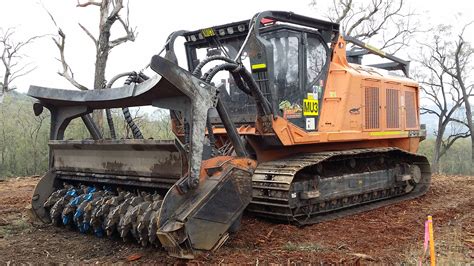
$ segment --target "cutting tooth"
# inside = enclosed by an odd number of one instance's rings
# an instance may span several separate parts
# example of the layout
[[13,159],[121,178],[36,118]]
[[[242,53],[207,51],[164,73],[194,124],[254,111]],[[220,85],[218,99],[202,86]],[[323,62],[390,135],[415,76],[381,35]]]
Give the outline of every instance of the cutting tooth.
[[116,221],[119,219],[119,210],[120,206],[116,206],[114,207],[113,207],[107,216],[104,222],[105,226],[104,227],[106,231],[107,235],[107,236],[111,236],[113,232]]
[[136,221],[136,216],[138,212],[139,208],[137,208],[143,201],[144,200],[142,196],[136,196],[131,198],[131,200],[129,204],[126,208],[125,212],[120,214],[120,220],[117,228],[121,237],[122,237],[125,242],[126,238],[132,227],[132,222]]
[[155,246],[160,246],[160,243],[157,238],[158,222],[158,218],[162,203],[162,199],[158,201],[154,202],[155,204],[153,212],[150,214],[150,218],[148,228],[148,239],[149,243]]
[[65,195],[68,189],[66,188],[55,191],[55,192],[52,193],[48,199],[47,199],[43,205],[46,208],[48,208],[52,206]]
[[73,219],[74,222],[81,233],[85,233],[88,229],[88,226],[84,227],[84,222],[83,224],[84,219],[85,209],[88,204],[95,199],[100,198],[104,192],[100,191],[95,191],[97,192],[88,192],[90,193],[84,195],[82,203],[79,204],[74,214]]
[[119,231],[120,235],[123,239],[125,241],[127,236],[129,232],[131,232],[132,227],[132,223],[135,221],[139,210],[140,204],[136,206],[133,206],[130,205],[126,213],[122,216],[120,221],[119,224]]
[[50,210],[50,216],[51,220],[54,225],[58,225],[60,220],[61,214],[65,205],[67,204],[68,200],[64,197],[62,197],[56,202]]
[[134,237],[137,241],[140,241],[138,234],[138,228],[139,218],[143,216],[145,212],[149,207],[152,203],[150,200],[148,200],[142,203],[137,206],[138,208],[136,215],[132,221],[132,225],[131,232]]
[[84,200],[77,208],[74,213],[73,217],[73,221],[76,226],[81,233],[85,233],[86,232],[84,229],[83,224],[83,220],[84,210],[89,201]]
[[105,220],[105,229],[108,236],[111,236],[112,234],[115,230],[116,229],[122,215],[125,214],[131,202],[132,202],[133,196],[132,194],[128,193],[129,194],[125,195],[125,200],[117,206],[112,209]]
[[124,191],[119,191],[118,195],[110,198],[105,201],[103,205],[102,204],[93,217],[94,221],[93,223],[92,223],[94,231],[95,234],[100,237],[103,236],[106,225],[106,221],[111,211],[125,200],[125,196],[129,194],[128,193]]
[[70,187],[66,192],[64,196],[62,197],[51,207],[50,212],[50,216],[51,220],[54,225],[59,225],[59,222],[64,209],[71,199],[79,195],[80,195],[81,191],[80,189],[77,189],[73,187]]
[[129,235],[132,235],[142,246],[146,246],[150,243],[155,246],[159,246],[159,242],[156,234],[157,230],[157,220],[162,202],[162,197],[157,194],[151,194],[143,191],[136,194],[118,189],[116,195],[108,189],[97,191],[95,187],[82,185],[79,187],[74,187],[66,184],[63,188],[53,192],[44,205],[49,208],[51,219],[57,225],[61,220],[63,224],[71,224],[76,226],[81,233],[86,233],[91,231],[96,235],[100,237],[106,234],[110,237],[116,230],[125,242]]
[[62,221],[63,225],[68,225],[72,219],[71,219],[77,207],[83,200],[83,195],[78,195],[80,196],[75,197],[69,201],[69,202],[65,207],[63,210],[62,215]]
[[68,225],[74,219],[74,215],[79,206],[81,205],[83,201],[86,201],[92,198],[93,194],[91,194],[95,192],[95,187],[89,186],[90,187],[85,186],[81,186],[81,191],[78,192],[82,194],[80,194],[72,199],[70,201],[66,206],[63,211],[62,216],[62,220],[64,225]]
[[159,212],[157,211],[153,211],[150,216],[150,218],[148,228],[148,240],[150,244],[155,245],[156,245],[157,239],[157,235],[156,235],[158,227],[157,225],[158,221],[157,220]]
[[146,210],[144,212],[139,218],[137,222],[137,230],[136,228],[139,243],[143,246],[146,247],[148,243],[148,227],[150,222],[150,218],[153,211],[154,212],[153,208],[153,204],[150,204]]
[[91,226],[91,218],[93,211],[99,202],[103,200],[103,193],[102,195],[95,197],[92,201],[88,202],[86,206],[84,208],[84,212],[82,222],[82,229],[84,232],[88,232]]
[[92,228],[95,235],[99,237],[102,237],[104,232],[103,224],[104,218],[103,214],[107,212],[107,215],[111,205],[106,203],[111,202],[111,199],[115,196],[109,195],[107,195],[97,202],[96,206],[92,210],[90,219],[89,223]]
[[149,241],[148,230],[150,223],[151,216],[154,211],[158,210],[161,205],[161,196],[157,194],[156,194],[152,196],[151,197],[151,202],[149,206],[145,209],[144,209],[142,214],[137,218],[136,236],[139,242],[143,247],[147,246]]

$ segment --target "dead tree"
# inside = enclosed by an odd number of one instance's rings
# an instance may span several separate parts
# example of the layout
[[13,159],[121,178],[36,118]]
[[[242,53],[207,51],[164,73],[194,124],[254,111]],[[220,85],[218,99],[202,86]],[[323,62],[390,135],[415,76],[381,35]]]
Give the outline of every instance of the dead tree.
[[42,36],[34,36],[25,40],[17,41],[14,40],[15,31],[13,28],[9,28],[5,31],[0,29],[1,33],[0,40],[0,49],[2,65],[3,69],[0,84],[0,105],[3,101],[4,95],[8,92],[15,89],[12,83],[17,79],[26,75],[33,71],[36,68],[30,63],[26,62],[25,55],[21,53],[24,48]]
[[472,22],[465,25],[455,41],[451,41],[455,38],[450,38],[450,34],[447,32],[447,41],[444,48],[446,54],[440,53],[437,59],[437,62],[453,81],[453,82],[460,90],[464,105],[465,117],[465,121],[459,120],[458,123],[462,123],[468,128],[471,141],[471,161],[474,167],[474,131],[473,116],[470,97],[474,95],[474,83],[467,84],[468,80],[472,80],[472,76],[470,76],[473,70],[473,63],[471,60],[474,53],[474,50],[470,44],[464,40],[463,36],[466,28],[474,22]]
[[[417,15],[411,10],[407,6],[404,0],[332,0],[331,6],[324,15],[330,20],[340,24],[342,33],[367,42],[373,42],[382,49],[387,50],[391,53],[395,53],[407,45],[414,33],[419,31],[418,28]],[[312,0],[310,5],[316,7],[321,0]]]
[[[100,89],[104,88],[106,83],[105,73],[109,54],[113,48],[128,41],[134,41],[136,36],[136,29],[131,27],[129,21],[129,7],[124,5],[122,0],[108,0],[81,2],[78,0],[77,7],[85,7],[94,6],[100,8],[99,23],[99,33],[98,37],[94,36],[87,28],[80,23],[78,25],[90,39],[93,43],[96,49],[94,78],[93,89]],[[72,85],[81,90],[86,90],[89,88],[81,84],[74,78],[74,74],[71,68],[67,62],[65,54],[66,34],[57,24],[52,15],[48,12],[51,18],[58,29],[58,37],[53,39],[60,53],[60,58],[58,58],[62,65],[62,71],[57,73],[68,80]],[[123,36],[115,39],[111,39],[111,28],[117,21],[122,27],[124,32]],[[94,112],[94,120],[103,132],[103,113],[101,110]]]
[[[462,117],[462,108],[465,104],[466,99],[463,94],[463,89],[457,78],[459,76],[449,72],[452,67],[453,62],[456,62],[456,52],[453,53],[452,48],[453,43],[449,37],[449,33],[452,27],[444,26],[440,26],[433,32],[436,32],[432,39],[421,44],[421,56],[415,60],[421,65],[418,79],[422,85],[423,93],[423,98],[430,103],[421,107],[421,114],[429,114],[434,115],[438,118],[437,128],[434,134],[436,138],[432,162],[432,172],[439,172],[439,166],[440,158],[444,156],[449,149],[458,139],[471,137],[471,133],[467,124]],[[464,62],[464,59],[460,61]]]

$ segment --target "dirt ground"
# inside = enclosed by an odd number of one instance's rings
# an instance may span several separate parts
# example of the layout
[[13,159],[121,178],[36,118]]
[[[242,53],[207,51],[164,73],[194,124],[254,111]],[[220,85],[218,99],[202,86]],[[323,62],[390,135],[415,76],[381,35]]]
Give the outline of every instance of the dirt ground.
[[[458,176],[434,176],[432,186],[429,192],[421,198],[345,218],[317,224],[300,228],[289,224],[273,223],[249,216],[244,216],[241,230],[230,238],[226,244],[217,252],[200,254],[191,262],[203,264],[214,263],[245,263],[249,264],[272,263],[324,262],[333,264],[342,263],[356,264],[363,263],[416,263],[422,252],[424,228],[424,220],[429,213],[433,216],[437,259],[440,265],[456,262],[469,263],[474,262],[474,177]],[[0,262],[5,263],[115,263],[134,261],[140,263],[183,263],[187,261],[169,258],[163,250],[149,248],[143,249],[133,242],[125,243],[117,239],[102,239],[61,228],[31,223],[28,208],[31,195],[38,178],[30,177],[0,182]]]

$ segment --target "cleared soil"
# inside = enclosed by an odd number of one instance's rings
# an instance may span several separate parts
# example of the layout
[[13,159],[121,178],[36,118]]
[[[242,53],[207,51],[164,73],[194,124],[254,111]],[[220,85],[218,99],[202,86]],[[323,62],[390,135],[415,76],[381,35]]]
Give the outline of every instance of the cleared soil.
[[[455,262],[470,263],[474,262],[474,177],[462,176],[438,176],[433,177],[432,186],[426,195],[417,199],[340,219],[303,227],[267,221],[249,216],[244,216],[241,230],[232,236],[222,248],[213,253],[201,253],[190,263],[245,263],[249,264],[314,262],[359,264],[374,263],[416,263],[422,252],[424,229],[424,221],[427,215],[433,215],[437,259],[440,265]],[[144,249],[132,242],[126,243],[118,239],[97,238],[91,235],[84,235],[70,230],[32,222],[29,206],[30,198],[38,177],[27,177],[0,182],[0,261],[4,263],[113,263],[134,261],[140,263],[186,263],[186,261],[168,257],[163,250],[151,248]]]

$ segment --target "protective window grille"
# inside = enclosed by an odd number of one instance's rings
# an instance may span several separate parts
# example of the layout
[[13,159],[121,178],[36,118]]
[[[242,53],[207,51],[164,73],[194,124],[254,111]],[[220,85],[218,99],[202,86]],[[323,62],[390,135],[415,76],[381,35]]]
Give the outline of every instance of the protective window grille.
[[386,114],[387,128],[399,128],[400,123],[399,120],[399,94],[398,96],[399,91],[394,89],[387,89],[386,94]]
[[405,94],[406,117],[406,127],[409,128],[415,128],[417,125],[417,114],[415,104],[415,92],[410,91],[406,91]]
[[379,128],[379,88],[373,87],[366,87],[365,90],[365,128],[368,129],[374,129]]

